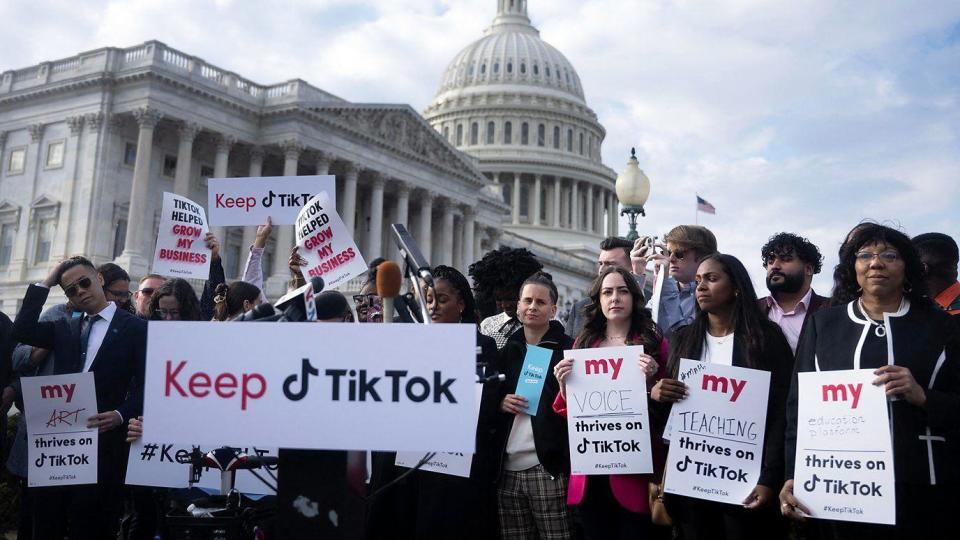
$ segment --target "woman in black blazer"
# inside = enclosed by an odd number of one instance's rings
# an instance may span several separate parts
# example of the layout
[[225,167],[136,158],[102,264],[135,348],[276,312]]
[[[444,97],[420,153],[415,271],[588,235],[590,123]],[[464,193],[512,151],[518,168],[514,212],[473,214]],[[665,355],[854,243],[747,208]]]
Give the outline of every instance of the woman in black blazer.
[[757,304],[757,297],[747,270],[738,259],[730,255],[713,254],[702,261],[696,275],[697,315],[692,323],[674,333],[671,339],[667,371],[669,378],[661,379],[651,391],[651,398],[660,404],[661,413],[668,404],[684,399],[687,387],[676,379],[681,358],[767,371],[771,373],[762,467],[758,483],[742,506],[733,505],[681,496],[665,496],[667,507],[686,540],[713,539],[766,539],[785,538],[785,531],[776,506],[776,495],[782,483],[784,466],[783,446],[785,423],[784,415],[793,364],[792,350],[779,327],[762,316]]

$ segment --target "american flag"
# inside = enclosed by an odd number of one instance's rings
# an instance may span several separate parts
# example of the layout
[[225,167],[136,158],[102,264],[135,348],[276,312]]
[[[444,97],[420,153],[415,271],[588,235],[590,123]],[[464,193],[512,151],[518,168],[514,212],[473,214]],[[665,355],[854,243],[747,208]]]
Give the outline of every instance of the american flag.
[[715,215],[716,211],[715,207],[704,199],[697,195],[697,211],[713,215]]

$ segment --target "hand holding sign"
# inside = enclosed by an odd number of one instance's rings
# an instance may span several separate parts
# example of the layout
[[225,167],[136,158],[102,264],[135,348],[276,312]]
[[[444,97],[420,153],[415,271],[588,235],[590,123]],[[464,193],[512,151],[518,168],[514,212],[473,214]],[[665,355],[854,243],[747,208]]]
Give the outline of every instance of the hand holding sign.
[[516,394],[508,394],[503,400],[501,404],[501,411],[503,412],[515,414],[521,414],[527,412],[529,405],[527,398]]
[[926,394],[923,388],[917,383],[910,370],[906,367],[894,365],[885,365],[873,372],[877,377],[873,382],[874,385],[885,385],[885,389],[887,397],[900,396],[908,402],[918,407],[923,407],[926,402]]

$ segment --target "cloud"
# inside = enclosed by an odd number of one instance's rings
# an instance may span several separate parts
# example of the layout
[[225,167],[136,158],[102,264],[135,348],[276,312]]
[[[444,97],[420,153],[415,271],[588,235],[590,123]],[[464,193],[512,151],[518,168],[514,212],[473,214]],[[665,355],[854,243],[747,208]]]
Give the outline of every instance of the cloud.
[[[860,219],[894,220],[910,233],[938,230],[960,237],[955,207],[960,191],[960,4],[949,1],[875,1],[869,5],[825,0],[797,3],[738,0],[707,2],[652,0],[533,0],[529,12],[544,39],[564,53],[578,69],[589,102],[608,131],[603,150],[605,164],[620,172],[633,145],[653,186],[642,231],[662,233],[677,223],[694,221],[694,191],[715,204],[719,214],[699,218],[718,233],[722,248],[742,258],[760,286],[759,249],[766,237],[783,229],[806,234],[834,259],[839,239]],[[0,69],[18,68],[104,46],[131,46],[153,38],[265,85],[298,77],[351,101],[408,103],[420,111],[432,100],[444,68],[457,52],[480,36],[494,15],[494,0],[296,0],[280,4],[236,0],[198,1],[176,0],[99,1],[15,0],[0,3]],[[821,292],[829,292],[829,270],[815,281]]]

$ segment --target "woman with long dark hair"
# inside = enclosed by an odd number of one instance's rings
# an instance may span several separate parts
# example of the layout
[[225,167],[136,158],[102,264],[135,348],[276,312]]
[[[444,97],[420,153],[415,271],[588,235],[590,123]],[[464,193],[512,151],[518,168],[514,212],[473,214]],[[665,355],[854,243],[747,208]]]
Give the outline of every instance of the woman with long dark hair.
[[[854,230],[842,254],[833,298],[845,303],[815,313],[798,347],[796,367],[797,373],[830,370],[873,369],[876,376],[874,385],[883,385],[889,398],[895,479],[896,526],[822,520],[816,523],[825,539],[868,538],[939,538],[954,528],[952,512],[956,511],[956,488],[960,475],[955,452],[957,428],[960,423],[960,336],[953,321],[926,296],[922,262],[909,237],[895,229],[875,224],[862,224]],[[794,495],[793,479],[797,428],[797,380],[794,376],[787,409],[786,456],[786,481],[780,494],[781,512],[794,519],[803,520],[808,509]]]
[[675,333],[671,339],[667,378],[661,379],[651,391],[651,399],[665,405],[685,399],[687,387],[677,379],[681,358],[767,371],[771,373],[761,470],[758,482],[742,507],[683,496],[667,495],[665,499],[667,507],[686,540],[713,539],[763,539],[784,537],[784,533],[775,505],[777,492],[783,480],[783,437],[785,425],[783,412],[788,394],[793,357],[790,347],[778,326],[765,318],[759,309],[755,290],[747,270],[737,258],[724,254],[714,254],[701,261],[696,274],[696,315],[693,322]]
[[155,290],[151,298],[149,307],[151,320],[184,321],[197,321],[204,320],[201,311],[200,303],[192,286],[186,280],[179,278],[171,278],[164,282],[159,288]]
[[[585,323],[574,344],[575,349],[642,345],[645,352],[637,359],[646,376],[648,388],[641,389],[644,396],[656,380],[656,376],[667,356],[666,343],[653,321],[649,309],[644,307],[645,300],[633,274],[621,268],[613,267],[604,271],[592,284],[584,311]],[[585,535],[588,540],[639,538],[650,538],[654,533],[650,519],[649,488],[653,476],[636,474],[616,474],[607,476],[570,475],[567,503],[578,507]],[[555,367],[554,374],[560,385],[560,391],[553,404],[553,409],[562,416],[567,415],[566,380],[573,368],[573,359],[564,359]],[[662,466],[662,448],[657,444],[653,453]],[[666,536],[666,531],[659,531],[659,536]],[[654,443],[661,438],[655,435]]]
[[252,309],[261,303],[261,290],[253,284],[243,281],[237,281],[228,285],[224,283],[218,285],[215,292],[214,303],[214,321],[227,321]]

